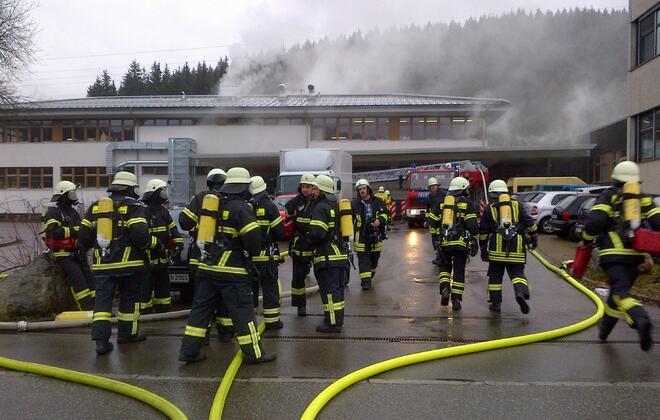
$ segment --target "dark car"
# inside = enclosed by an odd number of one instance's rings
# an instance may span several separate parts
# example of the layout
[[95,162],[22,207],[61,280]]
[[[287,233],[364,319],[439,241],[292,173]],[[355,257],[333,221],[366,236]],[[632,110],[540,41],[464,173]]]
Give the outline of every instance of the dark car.
[[575,225],[575,233],[578,238],[581,238],[582,232],[584,228],[584,223],[586,215],[591,209],[594,205],[596,201],[597,197],[593,197],[584,202],[578,211],[578,216],[577,221]]
[[172,261],[168,267],[171,290],[180,292],[182,300],[187,302],[192,300],[194,289],[194,271],[189,270],[188,261],[188,254],[191,244],[191,239],[187,231],[181,229],[178,222],[179,215],[184,208],[175,208],[170,209],[170,213],[177,226],[184,241],[184,246],[180,261]]
[[557,204],[553,210],[551,216],[549,223],[554,233],[561,238],[567,238],[573,241],[577,242],[580,240],[578,235],[575,230],[575,226],[577,222],[579,209],[581,208],[582,204],[591,199],[595,199],[595,195],[575,195],[566,197]]

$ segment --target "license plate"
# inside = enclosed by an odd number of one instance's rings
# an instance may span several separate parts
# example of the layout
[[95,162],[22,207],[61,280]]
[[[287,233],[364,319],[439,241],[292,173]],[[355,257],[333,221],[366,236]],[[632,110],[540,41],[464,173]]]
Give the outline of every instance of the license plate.
[[185,273],[172,273],[174,274],[169,274],[169,279],[171,283],[188,283],[189,281],[189,275]]
[[551,218],[555,220],[559,217],[558,216],[554,214],[550,216],[552,217]]

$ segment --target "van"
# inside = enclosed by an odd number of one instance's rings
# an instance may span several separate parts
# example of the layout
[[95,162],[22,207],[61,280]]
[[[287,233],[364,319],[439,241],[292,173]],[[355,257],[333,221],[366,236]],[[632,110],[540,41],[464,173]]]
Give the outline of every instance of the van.
[[514,193],[531,190],[539,190],[539,186],[543,185],[545,190],[547,191],[548,187],[555,185],[560,190],[561,186],[570,185],[586,185],[586,182],[577,177],[513,177],[508,180],[507,183],[511,193]]

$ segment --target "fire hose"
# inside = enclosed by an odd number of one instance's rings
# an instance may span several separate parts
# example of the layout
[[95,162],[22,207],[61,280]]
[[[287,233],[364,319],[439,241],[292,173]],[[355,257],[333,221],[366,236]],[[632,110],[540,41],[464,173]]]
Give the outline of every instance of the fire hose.
[[575,333],[594,325],[602,316],[604,311],[604,306],[600,298],[561,269],[551,264],[536,251],[529,251],[546,267],[556,273],[592,300],[597,307],[596,312],[589,317],[577,323],[556,329],[524,335],[428,351],[406,355],[383,361],[363,368],[353,372],[339,379],[323,390],[310,404],[302,415],[301,420],[313,420],[328,402],[345,389],[358,382],[384,372],[409,365],[440,359],[456,356],[528,344],[550,340]]

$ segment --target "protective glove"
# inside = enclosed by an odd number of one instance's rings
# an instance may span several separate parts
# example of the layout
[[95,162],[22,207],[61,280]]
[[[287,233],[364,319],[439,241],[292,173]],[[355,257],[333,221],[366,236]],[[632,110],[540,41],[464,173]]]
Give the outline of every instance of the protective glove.
[[174,262],[180,262],[181,260],[181,256],[183,249],[183,245],[181,244],[176,244],[172,251],[172,255],[171,260]]
[[530,250],[534,250],[537,248],[538,244],[538,234],[536,233],[531,233],[529,237],[527,243],[527,245]]

